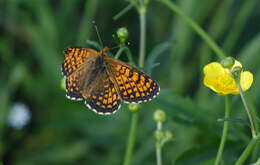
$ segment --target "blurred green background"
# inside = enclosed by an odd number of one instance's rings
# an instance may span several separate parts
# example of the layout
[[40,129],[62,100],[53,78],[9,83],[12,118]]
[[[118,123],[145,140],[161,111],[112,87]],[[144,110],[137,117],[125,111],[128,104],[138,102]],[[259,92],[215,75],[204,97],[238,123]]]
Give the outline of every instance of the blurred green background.
[[[138,14],[134,8],[114,22],[112,18],[130,3],[123,0],[36,0],[0,0],[0,160],[4,165],[65,164],[105,164],[109,165],[122,164],[132,115],[125,104],[115,115],[109,116],[98,115],[88,109],[83,102],[69,101],[65,96],[65,92],[61,87],[61,64],[64,58],[63,49],[69,46],[88,46],[85,40],[98,40],[92,24],[93,19],[97,23],[103,42],[110,47],[116,46],[112,36],[119,27],[128,27],[129,33],[130,49],[137,64],[139,48],[139,19]],[[188,165],[193,164],[199,164],[208,165],[213,164],[219,144],[223,123],[216,120],[224,117],[224,97],[214,93],[203,85],[202,67],[209,62],[219,60],[206,44],[183,20],[157,1],[150,0],[147,10],[147,43],[145,68],[160,85],[162,90],[160,95],[152,101],[141,105],[140,114],[140,119],[137,131],[136,143],[132,161],[134,165],[147,165],[156,164],[154,132],[157,126],[153,118],[153,112],[159,108],[165,110],[167,115],[167,121],[163,124],[163,129],[172,131],[175,139],[165,145],[162,152],[164,164]],[[240,60],[245,68],[254,74],[254,82],[250,90],[246,93],[252,108],[260,109],[260,89],[256,87],[260,82],[260,2],[256,0],[175,0],[179,7],[202,27],[224,50],[228,54]],[[233,164],[247,145],[251,137],[248,121],[240,97],[236,95],[231,97],[231,118],[241,119],[241,122],[231,122],[223,157],[224,164]],[[260,155],[260,150],[256,150],[247,162],[254,162]],[[161,63],[150,72],[151,63]],[[121,60],[127,60],[123,54]],[[24,121],[27,117],[28,123]]]

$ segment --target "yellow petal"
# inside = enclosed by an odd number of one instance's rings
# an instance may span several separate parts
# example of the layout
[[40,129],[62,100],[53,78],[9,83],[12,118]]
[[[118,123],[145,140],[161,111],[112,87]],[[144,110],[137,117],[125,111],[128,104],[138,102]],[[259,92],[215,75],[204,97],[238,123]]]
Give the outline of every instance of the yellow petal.
[[252,73],[248,71],[245,71],[241,73],[240,80],[241,87],[243,91],[244,91],[248,90],[251,86],[253,82],[253,75]]
[[233,66],[232,65],[232,69],[237,66],[241,67],[242,69],[242,65],[239,61],[235,60],[235,62]]
[[222,65],[216,62],[213,62],[207,65],[203,68],[204,75],[208,76],[211,79],[216,79],[223,74],[224,70],[225,69],[221,66]]
[[[232,78],[229,70],[225,68],[223,68],[221,64],[217,62],[212,62],[204,67],[203,70],[205,76],[203,81],[205,86],[206,86],[211,89],[217,93],[222,95],[231,94],[238,94],[239,92],[235,82],[233,78]],[[251,72],[245,71],[246,72],[241,72],[240,81],[242,90],[245,91],[251,87],[253,80],[253,76]],[[233,66],[233,67],[238,66],[242,67],[241,63],[237,61],[235,61],[235,63]]]

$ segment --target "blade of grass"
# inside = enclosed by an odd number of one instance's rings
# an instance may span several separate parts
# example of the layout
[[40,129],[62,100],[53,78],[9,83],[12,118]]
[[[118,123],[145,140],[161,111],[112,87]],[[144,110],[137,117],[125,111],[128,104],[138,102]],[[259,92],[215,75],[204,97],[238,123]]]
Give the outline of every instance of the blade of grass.
[[243,3],[241,7],[237,10],[237,16],[234,17],[234,20],[230,29],[230,31],[224,41],[223,48],[228,54],[231,53],[235,46],[238,41],[238,39],[245,25],[248,20],[248,18],[253,10],[255,6],[257,6],[258,1],[252,0],[248,0],[250,1],[243,1]]
[[99,0],[89,0],[85,2],[85,4],[83,16],[81,20],[82,20],[78,31],[78,35],[77,44],[80,45],[84,43],[85,43],[86,40],[89,39],[91,32],[92,26],[92,22],[94,18],[95,13],[97,8],[97,6],[99,2]]

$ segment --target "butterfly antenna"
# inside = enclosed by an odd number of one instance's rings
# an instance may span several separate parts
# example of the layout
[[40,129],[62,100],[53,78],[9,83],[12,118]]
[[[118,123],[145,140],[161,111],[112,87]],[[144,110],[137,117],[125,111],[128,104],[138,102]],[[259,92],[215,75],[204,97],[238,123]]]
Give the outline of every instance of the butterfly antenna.
[[96,31],[99,41],[101,45],[102,49],[104,48],[103,43],[100,36],[97,25],[95,21],[92,22]]

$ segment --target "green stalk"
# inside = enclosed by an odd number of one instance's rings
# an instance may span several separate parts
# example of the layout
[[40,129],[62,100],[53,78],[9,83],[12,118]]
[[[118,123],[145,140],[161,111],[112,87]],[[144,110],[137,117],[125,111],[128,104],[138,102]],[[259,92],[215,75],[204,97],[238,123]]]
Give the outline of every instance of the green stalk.
[[130,51],[128,47],[123,47],[119,49],[114,58],[117,59],[120,57],[123,52],[125,52],[128,58],[128,60],[130,64],[135,66],[135,63],[132,56]]
[[[161,157],[162,153],[161,155],[161,149],[162,145],[161,140],[157,142],[156,143],[156,155],[157,165],[162,165],[162,155]],[[162,123],[161,122],[157,122],[157,131],[161,131],[162,125]]]
[[[249,92],[245,93],[249,106],[252,112],[253,116],[257,116],[257,111],[252,99],[251,94],[252,93]],[[254,150],[252,154],[251,160],[252,162],[257,160],[258,156],[257,158],[259,151],[259,144],[258,142],[255,146]],[[254,122],[256,127],[256,131],[259,132],[259,124],[256,118],[254,118]]]
[[[225,120],[224,122],[224,126],[223,130],[220,144],[216,159],[215,164],[215,165],[219,165],[221,160],[221,158],[223,151],[227,135],[228,128],[228,124],[229,124],[228,120]],[[229,96],[226,96],[225,99],[225,119],[229,118]]]
[[116,21],[117,20],[131,9],[132,9],[133,6],[134,8],[134,4],[132,3],[130,4],[116,15],[113,17],[113,20]]
[[145,52],[146,42],[146,7],[143,5],[142,5],[139,11],[140,19],[140,33],[141,31],[140,38],[140,43],[139,60],[139,67],[142,68],[144,67]]
[[[140,19],[140,43],[139,62],[139,67],[142,68],[144,67],[145,49],[145,47],[146,41],[145,43],[146,37],[146,7],[141,1],[140,3],[140,8],[137,7]],[[135,140],[137,127],[138,121],[139,111],[135,112],[133,112],[131,123],[130,133],[129,134],[129,138],[127,146],[127,149],[124,160],[124,165],[130,165],[131,160],[134,147]]]
[[159,1],[165,5],[169,8],[174,12],[180,16],[194,31],[198,33],[198,34],[208,45],[216,54],[220,59],[224,59],[226,57],[224,52],[222,50],[211,38],[199,25],[190,18],[183,13],[174,3],[168,0],[157,0]]
[[130,165],[133,151],[134,147],[135,140],[137,127],[138,123],[139,114],[138,111],[137,112],[133,112],[131,123],[131,125],[128,141],[127,146],[127,150],[125,155],[124,162],[123,164],[126,165]]
[[119,59],[119,58],[125,49],[125,47],[119,49],[114,57],[115,59]]
[[256,136],[256,137],[251,139],[250,143],[248,144],[246,148],[241,155],[235,164],[236,165],[243,165],[250,153],[253,149],[255,146],[257,142],[260,138],[260,135]]
[[240,95],[242,100],[247,113],[250,121],[252,134],[253,139],[256,138],[257,134],[255,123],[254,117],[251,111],[247,102],[244,94],[241,88],[240,82],[236,83],[239,90]]

